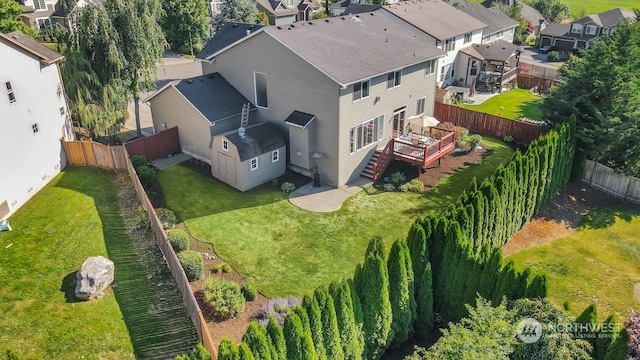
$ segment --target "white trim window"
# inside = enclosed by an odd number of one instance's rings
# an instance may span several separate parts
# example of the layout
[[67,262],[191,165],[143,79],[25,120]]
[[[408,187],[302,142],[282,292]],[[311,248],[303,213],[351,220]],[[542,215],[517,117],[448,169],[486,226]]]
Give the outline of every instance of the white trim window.
[[47,6],[46,5],[45,0],[33,0],[34,8],[36,10],[47,10]]
[[417,100],[417,106],[416,115],[420,115],[424,114],[425,111],[426,97],[423,97]]
[[264,108],[268,108],[267,94],[267,77],[265,73],[257,72],[254,71],[254,81],[255,99],[255,103],[257,107]]
[[258,168],[258,158],[256,157],[257,158],[252,158],[250,161],[250,170],[253,171],[257,170]]
[[350,128],[349,134],[350,154],[352,154],[366,147],[383,139],[384,129],[384,114]]
[[446,52],[450,51],[455,50],[455,36],[454,38],[450,38],[445,40],[444,43],[444,51]]
[[229,144],[227,139],[222,139],[222,149],[226,151],[229,151]]
[[272,161],[272,163],[278,162],[280,158],[279,155],[279,149],[277,150],[272,151],[271,155]]
[[6,92],[10,103],[14,103],[16,102],[16,98],[13,90],[12,85],[10,81],[6,81],[5,84]]
[[469,33],[465,33],[464,38],[464,42],[465,44],[471,42],[472,35],[469,31]]
[[399,70],[388,73],[387,80],[387,89],[391,89],[397,87],[401,85],[402,71],[403,70]]
[[444,81],[445,77],[445,70],[446,70],[445,66],[442,66],[440,72],[440,81]]
[[38,26],[38,28],[41,30],[39,31],[44,31],[46,28],[47,27],[51,25],[51,21],[50,18],[46,17],[42,18],[38,18],[36,19]]
[[595,35],[596,33],[596,27],[594,26],[588,25],[590,26],[586,26],[585,33],[585,34],[590,35]]
[[580,24],[572,24],[571,27],[571,33],[576,34],[581,34],[582,32],[582,25]]
[[35,134],[39,132],[38,124],[37,123],[33,123],[35,124],[32,124],[32,132]]
[[428,76],[434,74],[436,70],[436,65],[437,59],[433,59],[426,62],[425,71],[425,76]]
[[370,80],[364,80],[366,81],[359,82],[354,84],[353,97],[353,102],[369,97],[370,84]]

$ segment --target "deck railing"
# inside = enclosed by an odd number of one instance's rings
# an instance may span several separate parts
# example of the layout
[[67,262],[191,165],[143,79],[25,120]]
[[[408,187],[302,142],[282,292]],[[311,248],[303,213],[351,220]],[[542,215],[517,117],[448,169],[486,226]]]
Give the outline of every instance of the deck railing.
[[373,180],[376,181],[380,178],[393,158],[394,140],[395,139],[391,139],[385,147],[377,161],[373,166]]

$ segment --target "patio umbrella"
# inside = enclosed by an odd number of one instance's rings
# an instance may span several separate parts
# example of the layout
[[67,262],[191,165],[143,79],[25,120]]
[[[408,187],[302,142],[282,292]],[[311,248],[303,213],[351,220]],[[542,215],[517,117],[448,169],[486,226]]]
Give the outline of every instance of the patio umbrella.
[[411,124],[414,129],[420,128],[423,133],[425,128],[437,126],[440,122],[435,117],[423,115],[422,115],[411,117],[407,120],[409,120],[409,124]]

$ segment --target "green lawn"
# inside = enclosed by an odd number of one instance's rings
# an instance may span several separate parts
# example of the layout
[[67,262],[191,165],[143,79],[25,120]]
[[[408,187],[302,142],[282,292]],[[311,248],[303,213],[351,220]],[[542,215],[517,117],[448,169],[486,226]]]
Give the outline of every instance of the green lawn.
[[[168,271],[153,250],[146,249],[146,259],[139,259],[137,245],[133,245],[120,210],[113,173],[90,168],[72,168],[57,177],[9,219],[14,231],[0,233],[0,337],[0,354],[11,348],[23,358],[66,359],[112,359],[157,358],[159,353],[170,354],[188,349],[193,343],[195,330],[186,328],[189,321],[180,305],[168,311],[177,315],[169,316],[159,306],[173,306],[181,297],[167,279]],[[79,302],[73,297],[75,275],[85,258],[101,254],[115,262],[117,287],[108,289],[105,297],[97,301]],[[165,304],[158,301],[157,296],[165,296]],[[149,270],[155,275],[152,279],[146,278]],[[158,287],[156,283],[164,282],[163,287]]]
[[634,7],[637,8],[639,7],[637,0],[565,0],[564,2],[568,4],[573,18],[577,19],[584,16],[603,12],[620,7],[625,8],[632,11]]
[[495,96],[478,105],[463,104],[462,107],[472,110],[500,116],[511,119],[519,119],[523,117],[535,120],[542,120],[542,111],[541,106],[542,98],[532,94],[527,90],[523,89],[514,89]]
[[569,237],[524,250],[509,256],[506,260],[514,260],[519,270],[529,265],[535,273],[547,273],[551,300],[560,305],[567,301],[571,303],[571,312],[576,316],[592,302],[597,302],[600,320],[614,312],[622,318],[626,318],[628,309],[640,310],[640,300],[634,297],[634,284],[640,282],[640,242],[637,237],[640,230],[640,210],[615,207],[598,208],[587,215],[578,231]]
[[243,193],[183,166],[176,166],[159,172],[159,179],[168,206],[181,218],[192,235],[199,240],[213,244],[216,252],[250,281],[254,282],[262,293],[270,297],[306,294],[319,285],[351,275],[357,263],[361,262],[369,240],[376,236],[381,236],[388,248],[395,239],[405,237],[410,225],[420,213],[441,212],[468,186],[474,175],[480,179],[492,174],[499,164],[507,162],[512,154],[511,148],[500,142],[487,139],[484,145],[495,149],[494,153],[479,164],[470,166],[450,176],[426,194],[392,192],[362,191],[347,201],[339,211],[331,213],[315,213],[302,210],[289,203],[286,195],[270,184]]

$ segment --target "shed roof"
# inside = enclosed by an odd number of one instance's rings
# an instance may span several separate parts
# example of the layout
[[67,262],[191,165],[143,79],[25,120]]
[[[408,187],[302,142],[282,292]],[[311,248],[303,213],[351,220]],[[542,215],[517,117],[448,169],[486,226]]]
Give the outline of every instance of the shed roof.
[[44,65],[50,65],[64,59],[64,56],[48,48],[39,42],[23,33],[18,31],[7,34],[0,33],[0,40],[10,46],[16,48],[26,54],[36,58]]
[[299,127],[304,129],[315,119],[315,115],[310,114],[302,112],[295,110],[285,119],[285,123],[291,125]]
[[241,163],[245,161],[286,146],[285,138],[281,131],[272,123],[265,122],[247,127],[245,130],[245,134],[242,138],[236,130],[228,132],[223,134],[228,140],[236,146]]
[[383,8],[416,27],[439,40],[445,40],[457,36],[485,28],[486,24],[463,12],[443,1],[439,0],[423,0],[419,1],[402,1],[395,4],[383,6]]

